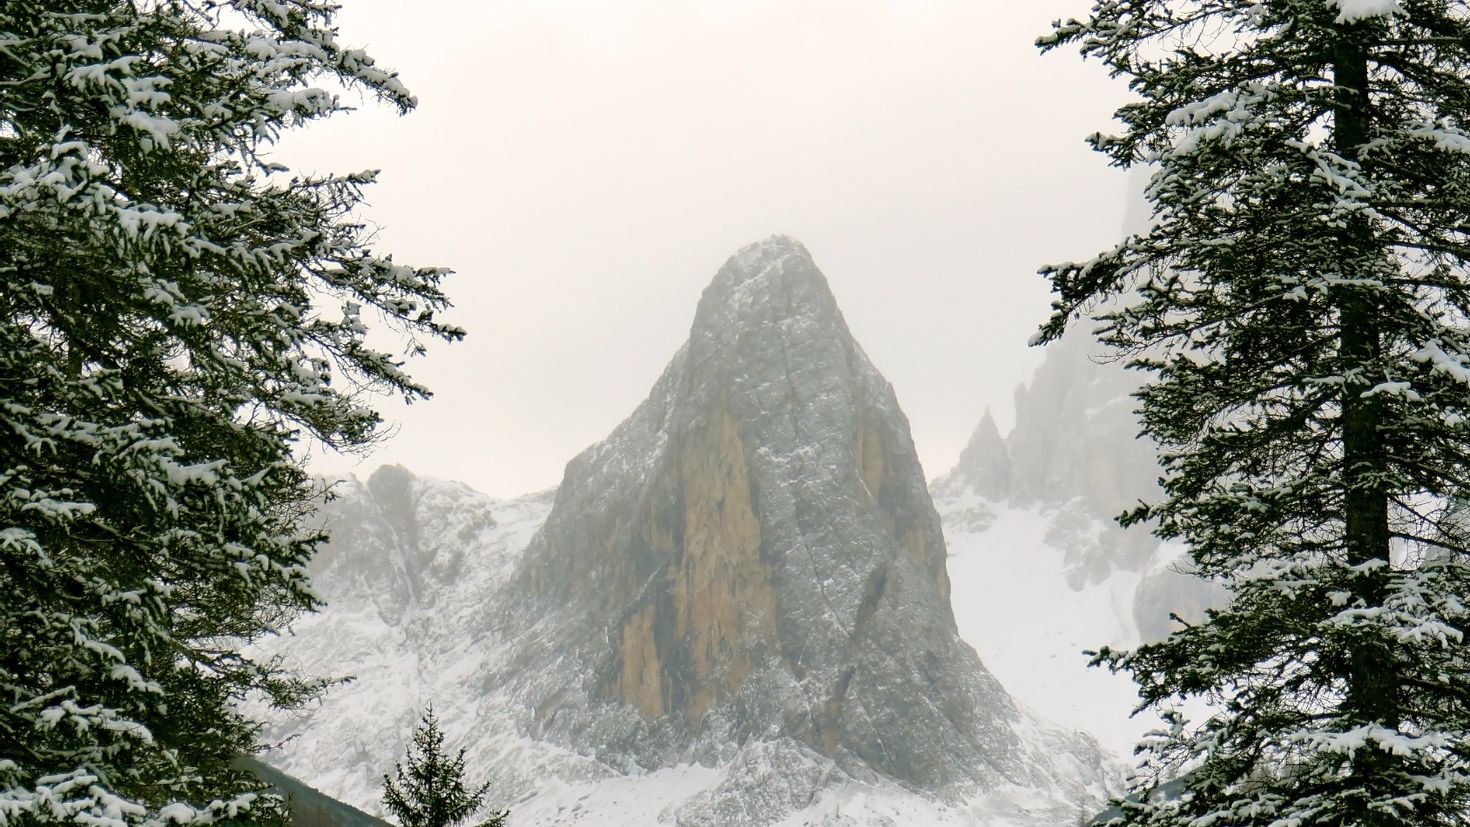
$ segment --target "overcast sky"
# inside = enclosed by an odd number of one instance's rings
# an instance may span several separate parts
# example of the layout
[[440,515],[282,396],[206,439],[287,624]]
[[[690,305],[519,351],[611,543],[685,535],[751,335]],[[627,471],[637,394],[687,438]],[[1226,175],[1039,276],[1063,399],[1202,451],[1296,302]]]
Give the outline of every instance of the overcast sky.
[[1123,219],[1126,176],[1084,145],[1085,134],[1111,128],[1110,114],[1125,92],[1100,66],[1059,51],[1042,58],[1031,44],[1053,18],[1086,14],[1092,0],[401,0],[342,0],[341,37],[398,70],[422,103],[403,119],[372,104],[289,137],[279,157],[301,171],[382,169],[365,214],[381,228],[379,249],[408,264],[448,266],[458,272],[446,285],[469,337],[409,365],[437,394],[426,404],[382,404],[399,431],[367,460],[320,458],[319,470],[364,475],[387,461],[504,497],[553,486],[569,458],[604,436],[639,403],[687,334],[699,294],[728,256],[746,243],[780,232],[802,239],[826,275],[855,335],[896,389],[929,476],[947,471],[988,405],[1005,431],[1012,422],[1011,391],[1028,378],[1043,355],[1025,342],[1047,313],[1047,285],[1034,271],[1044,262],[1087,257],[1116,241]]

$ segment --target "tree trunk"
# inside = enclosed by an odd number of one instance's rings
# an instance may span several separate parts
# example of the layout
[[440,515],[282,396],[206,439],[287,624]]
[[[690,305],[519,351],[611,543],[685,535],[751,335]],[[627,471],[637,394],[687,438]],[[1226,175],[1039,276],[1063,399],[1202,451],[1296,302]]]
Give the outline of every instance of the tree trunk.
[[[1383,480],[1387,464],[1380,433],[1383,410],[1378,398],[1362,396],[1381,379],[1380,295],[1371,287],[1346,286],[1338,288],[1341,363],[1345,378],[1342,397],[1344,516],[1346,559],[1350,566],[1374,564],[1355,579],[1352,592],[1368,606],[1381,606],[1386,598],[1390,558],[1389,503]],[[1342,710],[1346,723],[1398,726],[1397,684],[1391,647],[1381,636],[1365,631],[1353,641],[1346,666],[1347,694]],[[1357,162],[1369,135],[1370,107],[1367,48],[1350,25],[1341,30],[1333,54],[1334,81],[1337,87],[1333,135],[1336,152],[1346,160]],[[1352,216],[1342,232],[1341,275],[1348,278],[1371,277],[1380,254],[1370,222],[1363,216]],[[1389,771],[1391,756],[1374,746],[1359,750],[1353,759],[1353,772],[1370,791],[1381,786],[1374,781]],[[1358,825],[1384,825],[1398,822],[1392,817],[1358,808],[1362,802],[1352,802],[1346,823]]]

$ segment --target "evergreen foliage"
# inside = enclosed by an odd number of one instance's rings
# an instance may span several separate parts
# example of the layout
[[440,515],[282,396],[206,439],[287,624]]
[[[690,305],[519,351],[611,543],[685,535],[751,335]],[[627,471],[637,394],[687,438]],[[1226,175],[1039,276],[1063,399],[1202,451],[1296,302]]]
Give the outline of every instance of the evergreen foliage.
[[[1145,705],[1165,713],[1169,729],[1140,744],[1141,773],[1116,825],[1463,825],[1470,822],[1470,689],[1465,633],[1470,591],[1467,526],[1459,505],[1470,492],[1470,96],[1470,3],[1447,0],[1100,0],[1086,20],[1059,22],[1040,46],[1073,45],[1127,79],[1138,98],[1118,111],[1122,132],[1090,140],[1117,165],[1152,164],[1153,228],[1088,261],[1047,268],[1058,298],[1039,339],[1054,339],[1075,316],[1095,312],[1105,339],[1153,378],[1139,395],[1144,430],[1162,445],[1163,496],[1123,517],[1126,523],[1157,517],[1161,537],[1184,540],[1197,570],[1231,589],[1232,605],[1152,646],[1099,653],[1097,662],[1133,672]],[[1207,698],[1211,712],[1188,722],[1177,702]],[[1159,794],[1170,778],[1184,787]]]
[[[388,811],[405,827],[452,827],[474,814],[481,807],[489,783],[471,791],[464,784],[464,748],[451,759],[443,752],[443,735],[431,705],[413,734],[413,742],[406,754],[407,769],[401,763],[395,763],[396,782],[385,773],[383,800]],[[480,827],[502,827],[508,815],[508,810],[493,813]]]
[[415,103],[396,76],[334,40],[333,5],[312,0],[73,0],[45,2],[0,2],[0,594],[0,824],[73,823],[102,827],[281,817],[279,801],[259,798],[260,784],[230,762],[256,746],[258,724],[238,710],[242,699],[291,708],[319,686],[243,653],[241,647],[314,605],[305,565],[318,538],[303,523],[319,493],[292,451],[311,440],[349,450],[373,439],[380,421],[360,397],[367,387],[419,398],[428,393],[401,371],[401,360],[368,344],[366,319],[398,332],[418,351],[418,337],[455,339],[461,331],[436,321],[443,270],[405,267],[370,252],[370,234],[350,216],[372,174],[291,178],[266,155],[281,132],[345,108],[316,82],[363,90],[404,111]]

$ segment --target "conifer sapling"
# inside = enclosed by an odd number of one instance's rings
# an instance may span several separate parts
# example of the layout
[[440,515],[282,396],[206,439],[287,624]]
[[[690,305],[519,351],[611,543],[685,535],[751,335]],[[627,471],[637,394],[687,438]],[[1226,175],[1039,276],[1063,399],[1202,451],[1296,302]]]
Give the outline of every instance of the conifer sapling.
[[[468,818],[480,809],[489,783],[472,790],[464,785],[464,748],[451,759],[443,750],[443,734],[431,704],[415,729],[405,759],[407,766],[395,762],[396,781],[384,774],[383,804],[403,827],[452,827]],[[479,827],[501,827],[508,815],[508,810],[493,813]]]

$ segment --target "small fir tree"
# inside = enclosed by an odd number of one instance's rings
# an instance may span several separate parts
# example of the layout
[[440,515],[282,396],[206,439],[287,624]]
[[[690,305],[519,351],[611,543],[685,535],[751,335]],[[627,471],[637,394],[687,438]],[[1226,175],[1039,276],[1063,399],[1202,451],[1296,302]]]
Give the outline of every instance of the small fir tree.
[[[1058,22],[1043,48],[1072,43],[1128,80],[1138,99],[1119,110],[1121,133],[1091,138],[1117,165],[1150,164],[1154,227],[1093,259],[1048,269],[1058,299],[1041,339],[1054,339],[1074,317],[1099,310],[1103,337],[1154,377],[1139,395],[1144,432],[1162,446],[1164,496],[1124,520],[1156,519],[1161,537],[1186,541],[1196,570],[1229,588],[1234,602],[1164,640],[1129,652],[1102,650],[1097,661],[1133,673],[1145,705],[1164,713],[1167,726],[1139,747],[1143,771],[1114,824],[1330,827],[1464,827],[1470,820],[1470,539],[1461,504],[1470,498],[1470,86],[1470,4],[1461,0],[1098,0],[1087,19]],[[1176,701],[1208,699],[1211,712],[1190,722]]]
[[[407,767],[395,762],[396,782],[385,773],[383,799],[386,809],[405,827],[452,827],[468,818],[479,810],[489,786],[488,782],[473,790],[466,788],[464,780],[464,748],[451,759],[443,752],[443,735],[431,704],[414,730],[412,744],[406,752]],[[502,827],[509,811],[503,810],[492,814],[480,827]]]

